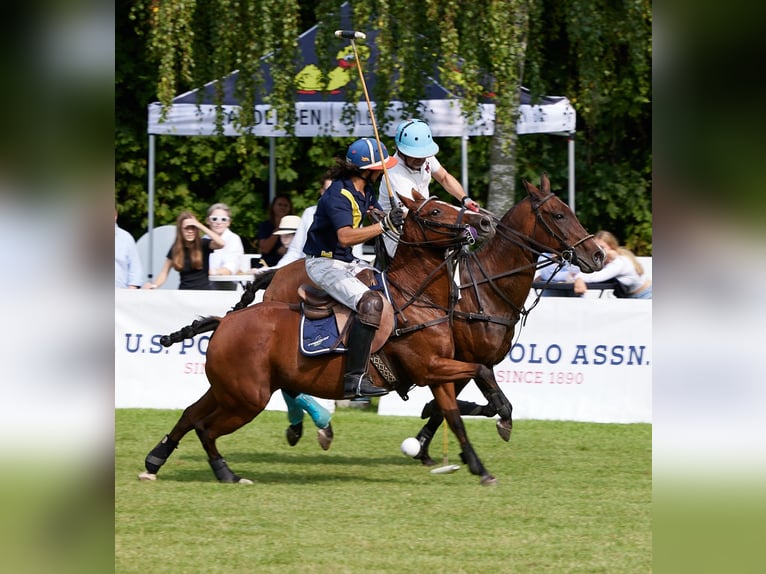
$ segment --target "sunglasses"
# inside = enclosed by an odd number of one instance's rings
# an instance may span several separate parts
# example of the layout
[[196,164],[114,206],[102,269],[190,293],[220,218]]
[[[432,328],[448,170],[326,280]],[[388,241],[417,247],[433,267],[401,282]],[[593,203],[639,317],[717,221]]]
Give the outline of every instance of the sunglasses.
[[182,230],[187,231],[193,231],[197,229],[195,226],[186,226],[182,228],[184,229]]
[[230,221],[230,218],[226,216],[220,216],[222,217],[214,216],[209,217],[209,218],[211,222],[222,222],[224,223]]

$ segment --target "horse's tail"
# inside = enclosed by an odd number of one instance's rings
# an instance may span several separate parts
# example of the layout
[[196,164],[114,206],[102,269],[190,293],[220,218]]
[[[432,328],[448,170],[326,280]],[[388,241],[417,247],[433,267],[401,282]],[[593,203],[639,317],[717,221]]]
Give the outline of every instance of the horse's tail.
[[248,306],[254,300],[256,292],[260,289],[266,289],[270,284],[277,270],[278,269],[268,269],[257,277],[256,277],[254,281],[248,283],[245,288],[240,300],[227,314],[231,312],[240,310]]
[[190,325],[184,327],[178,331],[165,335],[160,338],[160,342],[163,346],[168,347],[175,343],[183,341],[184,339],[191,338],[198,334],[210,331],[214,331],[220,323],[221,318],[216,316],[209,316],[196,320]]
[[[221,318],[216,316],[208,316],[197,320],[175,332],[161,337],[160,342],[163,346],[168,347],[175,343],[191,338],[198,334],[210,331],[214,331],[219,325]],[[239,302],[231,309],[226,314],[243,309],[249,305],[254,300],[256,292],[260,289],[265,289],[271,282],[277,269],[270,269],[247,285],[243,294]]]

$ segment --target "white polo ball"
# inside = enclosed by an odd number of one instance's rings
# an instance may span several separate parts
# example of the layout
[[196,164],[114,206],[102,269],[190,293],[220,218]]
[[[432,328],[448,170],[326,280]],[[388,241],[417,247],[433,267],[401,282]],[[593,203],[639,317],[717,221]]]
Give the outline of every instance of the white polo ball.
[[409,437],[404,440],[401,444],[401,450],[404,455],[408,456],[413,457],[419,454],[420,450],[420,443],[417,439],[413,437]]

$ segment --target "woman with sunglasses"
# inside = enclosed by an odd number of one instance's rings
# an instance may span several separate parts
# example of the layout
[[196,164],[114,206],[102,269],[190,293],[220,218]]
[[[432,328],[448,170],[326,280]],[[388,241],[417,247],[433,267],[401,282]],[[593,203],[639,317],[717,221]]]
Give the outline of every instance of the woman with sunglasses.
[[[207,221],[210,228],[221,236],[225,242],[225,246],[214,251],[210,256],[209,266],[211,275],[232,275],[239,272],[241,257],[244,253],[242,239],[229,228],[232,220],[231,211],[228,205],[224,203],[214,203],[207,209]],[[214,282],[214,288],[222,290],[235,290],[237,285],[233,282]]]
[[179,289],[189,289],[208,290],[213,288],[209,278],[209,258],[212,251],[224,247],[225,241],[219,234],[200,223],[190,211],[181,211],[176,220],[176,237],[173,244],[169,250],[163,266],[155,282],[147,282],[142,288],[149,289],[156,289],[167,280],[171,267],[179,272],[180,280]]

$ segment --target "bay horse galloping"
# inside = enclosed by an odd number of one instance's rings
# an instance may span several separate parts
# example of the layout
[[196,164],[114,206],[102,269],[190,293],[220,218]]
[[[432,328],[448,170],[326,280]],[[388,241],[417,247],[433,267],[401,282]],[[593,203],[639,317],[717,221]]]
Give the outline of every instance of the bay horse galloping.
[[[301,317],[300,306],[273,300],[228,313],[223,317],[209,317],[202,320],[203,330],[215,330],[209,341],[205,368],[210,387],[200,399],[186,409],[172,430],[150,451],[145,460],[145,470],[138,478],[152,480],[183,437],[194,428],[205,451],[214,474],[222,482],[251,482],[233,473],[217,448],[216,440],[241,428],[264,410],[272,394],[279,389],[331,399],[343,399],[344,355],[336,353],[310,357],[300,353],[298,340]],[[449,255],[459,251],[466,241],[490,236],[494,230],[490,217],[457,208],[436,198],[425,199],[415,193],[413,200],[401,198],[409,211],[405,220],[397,254],[386,273],[388,290],[395,309],[407,308],[406,317],[400,315],[396,320],[423,326],[403,336],[388,339],[379,353],[394,372],[430,387],[441,410],[460,441],[471,472],[481,477],[481,484],[494,484],[496,480],[484,467],[468,441],[457,407],[454,381],[473,378],[478,381],[494,380],[494,372],[483,365],[455,360],[453,338],[447,310],[453,281]],[[391,385],[375,370],[369,374],[376,385],[390,389]],[[166,346],[185,337],[173,333],[162,341]]]
[[[524,180],[527,196],[508,211],[498,223],[494,237],[475,251],[463,253],[460,259],[460,296],[454,312],[454,334],[457,359],[482,364],[490,368],[500,363],[511,349],[516,324],[532,310],[524,307],[531,288],[540,253],[552,253],[556,259],[577,264],[585,274],[601,269],[604,262],[604,253],[568,206],[551,191],[549,177],[543,173],[540,188]],[[506,441],[510,438],[512,421],[503,417],[510,404],[499,388],[486,392],[482,385],[478,385],[489,402],[486,407],[458,400],[462,415],[500,416],[497,425],[498,434]],[[436,464],[428,453],[428,446],[444,417],[432,400],[423,408],[423,418],[430,417],[416,436],[421,444],[420,452],[413,457],[428,466]],[[461,381],[456,386],[458,394],[469,381]]]
[[[567,205],[551,192],[549,178],[543,173],[540,188],[524,180],[527,196],[511,208],[498,222],[494,237],[474,251],[464,251],[459,255],[460,296],[450,314],[452,318],[456,360],[484,364],[490,369],[501,361],[510,350],[517,322],[529,312],[523,307],[530,291],[539,255],[543,252],[553,253],[558,258],[576,263],[586,272],[598,270],[603,266],[604,254]],[[512,406],[493,378],[476,382],[488,403],[484,406],[457,400],[461,415],[499,416],[497,423],[498,434],[507,442],[510,438],[512,427]],[[263,295],[263,300],[294,301],[297,285],[308,279],[295,263],[277,271]],[[444,418],[440,409],[432,401],[424,407],[423,414],[430,419],[417,435],[421,448],[415,457],[428,467],[435,464],[428,451],[431,440]],[[460,392],[470,380],[456,381],[456,393]]]

